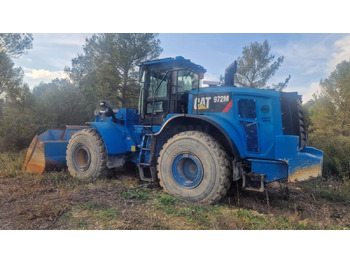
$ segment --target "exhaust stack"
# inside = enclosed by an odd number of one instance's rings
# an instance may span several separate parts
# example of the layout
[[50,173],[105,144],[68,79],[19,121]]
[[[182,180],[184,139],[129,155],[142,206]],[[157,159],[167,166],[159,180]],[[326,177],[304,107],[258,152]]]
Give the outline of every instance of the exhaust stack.
[[237,61],[234,61],[232,64],[225,69],[225,86],[235,86],[234,81],[234,76],[237,71]]

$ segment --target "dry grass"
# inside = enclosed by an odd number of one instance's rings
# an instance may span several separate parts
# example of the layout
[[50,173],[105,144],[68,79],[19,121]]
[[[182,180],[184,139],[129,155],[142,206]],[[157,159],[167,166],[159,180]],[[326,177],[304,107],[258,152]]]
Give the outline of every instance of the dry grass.
[[220,203],[216,205],[205,205],[182,202],[166,194],[158,186],[150,186],[139,181],[134,173],[128,174],[120,172],[107,179],[99,180],[93,183],[81,182],[71,177],[66,171],[46,173],[40,176],[20,172],[24,157],[24,153],[16,154],[0,154],[0,229],[239,229],[342,229],[350,229],[350,223],[350,188],[349,183],[343,183],[317,180],[304,183],[290,184],[287,188],[276,183],[268,185],[268,199],[265,194],[249,192],[237,192],[233,191]]

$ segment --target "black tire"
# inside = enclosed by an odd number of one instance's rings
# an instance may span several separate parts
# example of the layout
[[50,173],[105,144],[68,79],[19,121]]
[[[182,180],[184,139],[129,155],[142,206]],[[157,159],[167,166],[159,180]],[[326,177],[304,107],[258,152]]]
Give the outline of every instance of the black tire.
[[[168,140],[160,152],[157,165],[158,177],[161,187],[168,193],[179,199],[192,202],[210,203],[217,202],[225,196],[231,184],[231,164],[228,156],[221,145],[211,136],[203,132],[191,131],[187,131],[178,134]],[[185,165],[189,166],[185,171]]]
[[67,162],[68,170],[72,176],[77,178],[81,180],[93,180],[104,177],[107,172],[107,154],[105,146],[103,141],[99,133],[94,129],[86,129],[79,131],[72,136],[68,144],[66,158]]

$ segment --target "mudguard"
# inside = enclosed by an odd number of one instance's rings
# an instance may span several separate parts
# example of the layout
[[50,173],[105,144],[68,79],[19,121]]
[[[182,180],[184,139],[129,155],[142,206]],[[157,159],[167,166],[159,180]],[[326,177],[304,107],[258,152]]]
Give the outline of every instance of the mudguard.
[[244,144],[241,138],[242,136],[236,128],[230,123],[225,119],[217,115],[189,115],[179,114],[177,115],[169,115],[164,123],[160,129],[155,135],[161,134],[165,127],[170,126],[176,121],[180,121],[185,118],[188,119],[199,119],[207,123],[216,127],[225,136],[227,140],[230,144],[230,146],[238,159],[245,157]]

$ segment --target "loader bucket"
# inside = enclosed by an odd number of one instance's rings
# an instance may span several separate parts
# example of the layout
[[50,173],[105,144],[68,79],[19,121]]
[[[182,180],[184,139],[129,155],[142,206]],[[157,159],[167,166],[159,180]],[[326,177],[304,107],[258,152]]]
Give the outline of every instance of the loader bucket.
[[66,130],[56,129],[52,129],[48,130],[41,134],[34,137],[28,149],[22,169],[22,171],[31,172],[41,174],[45,171],[60,170],[66,167],[66,151],[69,140],[74,133],[82,129],[87,128],[86,126],[66,126]]

